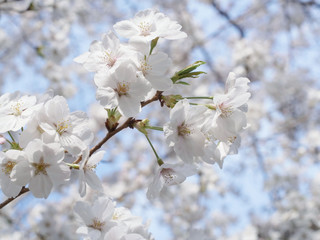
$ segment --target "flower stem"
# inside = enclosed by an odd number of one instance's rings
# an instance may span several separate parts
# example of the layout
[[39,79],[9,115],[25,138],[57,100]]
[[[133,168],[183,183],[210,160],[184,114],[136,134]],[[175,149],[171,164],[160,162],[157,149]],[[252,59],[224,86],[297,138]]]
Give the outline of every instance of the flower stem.
[[12,140],[12,142],[16,142],[15,141],[11,133],[10,132],[9,130],[8,133],[9,135]]
[[80,168],[79,164],[74,164],[66,163],[70,168],[77,169],[79,170]]
[[189,99],[206,99],[213,100],[213,97],[201,96],[197,96],[199,97],[184,97],[182,98]]
[[161,127],[153,126],[149,126],[147,124],[144,128],[155,130],[159,131],[163,131],[163,128]]
[[157,159],[157,162],[159,165],[160,166],[164,163],[160,157],[158,155],[154,147],[149,138],[147,134],[145,134],[145,136],[147,139],[155,155]]

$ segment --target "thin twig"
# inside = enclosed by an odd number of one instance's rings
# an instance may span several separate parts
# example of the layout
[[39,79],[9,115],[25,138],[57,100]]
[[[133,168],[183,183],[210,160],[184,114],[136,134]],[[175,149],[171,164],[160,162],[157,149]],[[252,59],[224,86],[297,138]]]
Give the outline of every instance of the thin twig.
[[[124,129],[128,127],[133,126],[133,124],[135,121],[135,119],[133,118],[128,118],[122,125],[118,127],[114,130],[108,132],[106,135],[97,145],[90,149],[90,151],[89,156],[90,156],[99,149],[113,136]],[[154,101],[160,100],[162,92],[163,91],[157,91],[155,95],[150,99],[141,103],[141,107],[143,107]],[[77,164],[82,160],[82,156],[79,156],[77,160],[73,162],[73,164]]]
[[155,95],[150,99],[146,101],[142,102],[141,103],[141,107],[143,107],[147,105],[152,102],[159,100],[160,100],[161,96],[163,92],[164,91],[157,91]]
[[211,3],[212,6],[217,10],[220,15],[226,19],[229,23],[230,24],[238,31],[242,39],[245,35],[244,29],[236,22],[237,21],[232,20],[228,13],[220,8],[214,0],[212,0]]
[[13,197],[9,198],[0,204],[0,209],[1,209],[8,204],[17,198],[25,193],[30,191],[29,188],[23,187],[22,188],[19,194],[15,197]]
[[128,118],[121,126],[117,128],[113,131],[108,132],[106,136],[95,146],[92,148],[91,148],[89,156],[90,156],[96,151],[101,148],[104,143],[105,143],[113,136],[124,129],[130,126],[134,123],[135,119],[133,118]]

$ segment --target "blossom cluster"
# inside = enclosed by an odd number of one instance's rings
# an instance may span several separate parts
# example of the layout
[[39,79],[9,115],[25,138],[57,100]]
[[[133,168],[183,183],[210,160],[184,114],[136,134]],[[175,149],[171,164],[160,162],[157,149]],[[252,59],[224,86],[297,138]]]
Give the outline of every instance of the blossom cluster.
[[[182,39],[186,37],[179,24],[158,11],[148,9],[137,13],[133,19],[118,22],[113,27],[116,32],[110,31],[103,35],[101,41],[94,41],[91,45],[89,51],[77,57],[75,61],[82,64],[85,69],[94,73],[94,82],[97,88],[96,97],[108,114],[105,124],[109,134],[113,135],[122,129],[119,125],[119,119],[129,123],[125,127],[134,127],[145,135],[156,156],[158,168],[147,192],[147,198],[152,199],[157,197],[163,187],[182,183],[189,176],[196,174],[201,163],[218,164],[222,169],[224,158],[229,154],[236,154],[240,145],[240,134],[247,126],[246,116],[247,102],[250,96],[247,78],[239,77],[234,73],[230,73],[227,79],[224,93],[219,93],[206,97],[185,97],[172,93],[180,86],[189,84],[186,80],[198,77],[204,72],[194,71],[205,62],[198,61],[169,77],[171,61],[167,54],[158,50],[157,44],[163,40],[173,40]],[[90,148],[94,136],[90,129],[86,113],[78,111],[70,113],[66,99],[61,96],[55,96],[50,92],[40,96],[23,95],[17,92],[0,96],[0,143],[8,142],[8,150],[0,152],[0,185],[3,193],[8,197],[16,197],[27,186],[36,198],[47,198],[54,187],[70,181],[71,170],[78,170],[79,192],[81,197],[85,196],[87,185],[99,192],[103,192],[102,184],[94,170],[103,157],[105,152],[96,150],[102,146]],[[79,233],[90,239],[147,239],[147,237],[133,218],[127,214],[125,210],[115,209],[111,200],[106,197],[100,197],[92,204],[80,202],[76,204],[75,209],[86,225],[78,229]],[[150,126],[148,119],[136,119],[143,106],[157,100],[161,103],[162,107],[166,106],[170,108],[169,120],[161,127]],[[177,160],[173,163],[159,157],[149,138],[148,130],[161,130],[168,147],[173,149]],[[121,37],[130,39],[125,43],[121,43],[116,33]],[[189,102],[193,99],[205,100],[204,103]]]
[[163,14],[153,10],[146,10],[140,12],[131,20],[120,21],[114,25],[114,30],[122,37],[129,39],[128,43],[121,43],[115,32],[111,31],[103,35],[101,41],[94,41],[91,45],[89,51],[74,59],[76,62],[81,63],[87,71],[95,72],[94,81],[98,89],[96,95],[97,100],[106,108],[111,109],[117,107],[120,113],[126,117],[135,117],[141,110],[141,102],[145,100],[153,90],[165,91],[171,88],[173,84],[168,74],[171,61],[166,53],[154,49],[159,39],[167,39],[172,40],[184,38],[188,35],[181,31],[181,26]]
[[146,228],[147,227],[142,224],[142,220],[138,217],[133,216],[130,211],[126,208],[122,207],[115,207],[115,203],[111,199],[104,195],[101,195],[95,199],[92,203],[80,201],[75,204],[74,209],[75,213],[80,217],[81,226],[77,229],[77,233],[81,235],[86,238],[94,240],[99,239],[106,240],[110,239],[129,240],[143,240],[152,239]]
[[76,112],[70,113],[66,99],[60,96],[52,97],[50,93],[40,96],[32,96],[24,95],[17,92],[11,94],[5,94],[1,96],[0,117],[1,124],[0,134],[7,134],[6,140],[9,144],[10,149],[4,152],[0,152],[0,162],[1,166],[0,179],[1,188],[4,194],[9,197],[13,197],[17,196],[23,187],[29,184],[29,189],[35,197],[44,198],[48,197],[53,187],[60,185],[68,181],[71,173],[70,169],[64,161],[67,157],[65,151],[72,157],[76,157],[87,149],[87,145],[91,143],[93,136],[87,125],[88,125],[86,114],[82,112]]
[[224,158],[229,154],[237,154],[241,139],[239,134],[247,127],[246,115],[247,107],[247,102],[250,96],[248,89],[249,80],[246,78],[237,78],[234,73],[230,73],[227,79],[225,91],[223,94],[217,94],[212,98],[212,102],[204,105],[191,105],[187,99],[180,100],[173,108],[170,113],[170,121],[164,124],[163,130],[165,139],[168,145],[173,148],[179,160],[176,164],[161,164],[157,174],[150,186],[147,194],[149,198],[157,197],[163,185],[169,185],[178,184],[184,181],[186,177],[195,174],[197,169],[202,162],[212,164],[217,163],[222,168]]
[[[189,84],[179,80],[189,77],[196,77],[203,72],[192,72],[201,64],[187,68],[177,73],[172,78],[168,77],[171,61],[167,55],[156,48],[159,39],[167,39],[172,40],[185,38],[186,34],[180,30],[181,26],[161,13],[153,10],[140,11],[133,19],[119,22],[114,25],[115,32],[122,37],[129,39],[127,43],[122,43],[112,30],[103,35],[101,41],[94,41],[91,45],[89,51],[77,57],[75,61],[82,64],[86,70],[95,72],[94,79],[97,89],[96,98],[107,109],[117,109],[124,117],[136,117],[141,110],[141,102],[145,101],[153,93],[157,91],[161,93],[172,91],[173,85],[178,83]],[[167,164],[162,159],[158,159],[159,168],[153,181],[150,186],[147,194],[148,198],[153,198],[158,195],[163,185],[171,185],[183,182],[187,177],[196,173],[198,163],[203,161],[211,164],[217,162],[222,168],[223,160],[228,154],[236,153],[240,143],[240,138],[239,134],[247,125],[245,113],[247,109],[246,104],[250,96],[247,78],[237,78],[236,74],[230,73],[227,79],[225,93],[215,95],[212,102],[206,105],[191,106],[187,99],[177,95],[161,96],[164,103],[168,106],[173,108],[170,113],[170,121],[164,125],[163,130],[166,141],[174,150],[180,160],[175,164]],[[136,128],[146,134],[148,133],[142,128],[151,128],[153,127],[140,125]]]

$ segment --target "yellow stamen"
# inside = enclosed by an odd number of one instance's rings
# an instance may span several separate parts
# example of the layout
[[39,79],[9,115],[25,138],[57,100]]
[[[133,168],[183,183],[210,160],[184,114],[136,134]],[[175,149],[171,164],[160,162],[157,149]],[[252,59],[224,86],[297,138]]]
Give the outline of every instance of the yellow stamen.
[[35,169],[35,176],[41,173],[41,174],[46,175],[47,175],[47,173],[46,168],[50,166],[50,164],[45,163],[42,157],[39,162],[40,163],[32,163],[32,165]]
[[16,162],[8,161],[4,166],[2,169],[2,173],[3,171],[6,175],[10,175],[14,166],[16,165]]
[[115,90],[118,94],[120,97],[124,95],[128,95],[127,94],[129,90],[129,85],[127,83],[123,82],[121,83],[117,83],[117,88]]

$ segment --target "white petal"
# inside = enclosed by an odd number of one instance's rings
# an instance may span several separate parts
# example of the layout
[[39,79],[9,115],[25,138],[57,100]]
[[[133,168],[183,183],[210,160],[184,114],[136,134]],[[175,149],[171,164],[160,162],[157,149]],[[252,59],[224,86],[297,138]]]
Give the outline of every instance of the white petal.
[[141,105],[139,100],[138,102],[135,98],[124,96],[122,96],[118,98],[119,106],[119,112],[126,117],[135,117],[141,110]]
[[102,184],[100,180],[96,174],[91,170],[87,170],[85,173],[85,175],[86,181],[91,188],[96,190],[101,191],[103,190]]
[[118,101],[114,89],[113,89],[109,87],[105,88],[98,88],[96,94],[96,98],[100,103],[103,106],[107,108],[112,108],[117,107],[118,103]]
[[104,196],[100,197],[96,200],[95,201],[92,208],[92,212],[95,217],[97,217],[97,219],[104,221],[110,220],[113,215],[114,211],[114,206],[113,202],[107,197]]
[[47,172],[54,186],[57,186],[67,182],[68,180],[69,182],[71,172],[69,167],[63,162],[62,163],[58,165],[54,165],[47,167]]
[[91,166],[93,166],[99,163],[102,159],[105,153],[105,151],[99,151],[95,153],[89,158],[87,165],[88,163]]
[[30,166],[28,161],[22,161],[18,163],[15,166],[12,170],[11,175],[12,181],[14,181],[17,185],[24,186],[30,181],[31,175],[32,174]]
[[47,198],[49,195],[52,189],[53,185],[49,177],[41,173],[31,178],[29,185],[29,188],[33,195],[37,198]]
[[1,177],[1,189],[4,194],[8,197],[16,197],[19,193],[20,192],[22,187],[11,181],[9,177],[3,178],[5,177]]
[[82,54],[79,56],[73,59],[74,62],[82,64],[85,62],[86,62],[87,59],[90,54],[91,53],[87,52],[83,54]]
[[10,131],[15,127],[16,121],[17,121],[15,116],[11,115],[7,115],[3,116],[0,116],[0,122],[1,120],[0,129],[0,133],[4,133],[8,131]]
[[150,200],[157,198],[159,196],[160,192],[163,187],[163,181],[160,180],[160,173],[161,169],[160,168],[154,177],[153,181],[150,184],[148,188],[147,194],[147,198]]
[[127,38],[131,38],[131,37],[139,34],[140,32],[137,26],[132,22],[128,20],[124,20],[126,21],[121,21],[117,23],[113,26],[114,30],[121,36]]
[[173,83],[171,79],[169,77],[165,76],[161,76],[147,75],[146,78],[151,84],[154,89],[161,91],[169,90],[173,85]]
[[83,170],[79,170],[79,177],[78,175],[79,181],[79,193],[81,197],[84,197],[86,193],[86,184],[85,179],[84,172]]
[[63,147],[70,153],[75,156],[77,155],[86,148],[86,146],[79,138],[74,135],[67,133],[69,132],[64,132],[60,137],[60,142]]
[[77,213],[82,219],[87,226],[91,225],[93,220],[95,216],[92,213],[91,206],[86,202],[76,202],[74,209],[75,213]]

